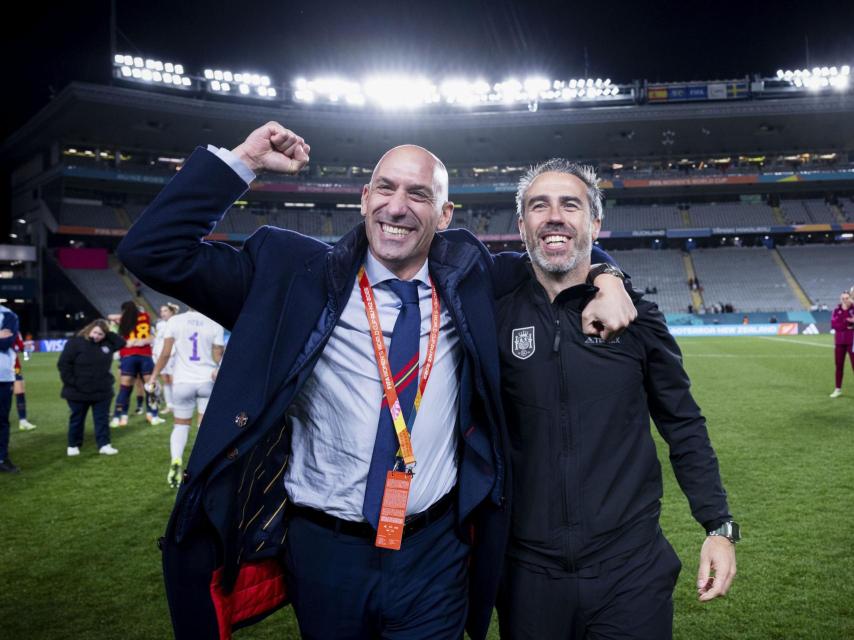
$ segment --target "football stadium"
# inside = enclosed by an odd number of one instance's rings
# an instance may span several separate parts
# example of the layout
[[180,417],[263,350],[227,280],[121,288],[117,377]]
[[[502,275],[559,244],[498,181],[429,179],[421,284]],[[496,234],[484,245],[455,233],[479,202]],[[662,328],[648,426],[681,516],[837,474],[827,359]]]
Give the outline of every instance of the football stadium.
[[[432,152],[446,166],[452,228],[486,251],[524,253],[517,185],[533,165],[558,157],[594,168],[604,197],[598,247],[624,272],[630,288],[658,309],[682,355],[672,361],[690,376],[690,391],[705,421],[731,516],[740,526],[738,572],[726,596],[698,602],[698,553],[706,533],[694,514],[689,470],[670,445],[675,432],[649,422],[664,485],[659,525],[683,564],[673,592],[673,638],[820,640],[854,638],[854,38],[822,50],[818,30],[779,58],[780,68],[745,55],[737,73],[714,50],[688,80],[666,79],[649,56],[679,56],[653,44],[642,62],[648,75],[631,75],[581,57],[537,71],[517,74],[504,58],[461,61],[445,74],[412,65],[360,70],[347,62],[348,47],[328,44],[324,65],[281,65],[257,48],[230,58],[221,33],[195,34],[194,51],[140,35],[157,27],[131,25],[121,6],[101,8],[110,46],[101,43],[87,54],[89,67],[71,72],[11,128],[0,146],[4,173],[0,305],[15,316],[20,339],[7,350],[22,383],[9,395],[10,437],[6,462],[15,462],[0,475],[0,599],[3,638],[169,638],[182,603],[182,577],[164,582],[163,549],[173,544],[168,526],[218,530],[222,505],[236,501],[213,491],[215,477],[238,477],[241,497],[246,483],[286,482],[256,465],[255,448],[281,458],[281,475],[292,435],[282,426],[311,412],[269,399],[272,409],[251,408],[255,388],[283,398],[293,378],[275,381],[275,366],[253,345],[270,322],[274,350],[268,359],[317,357],[316,334],[294,328],[325,296],[295,300],[282,295],[277,309],[224,308],[239,294],[227,290],[243,277],[243,300],[269,296],[277,286],[274,272],[259,277],[193,265],[221,279],[220,303],[166,285],[181,259],[170,239],[133,237],[134,247],[149,247],[147,259],[126,249],[135,229],[149,229],[164,207],[151,206],[164,188],[199,174],[199,155],[215,163],[218,148],[236,151],[247,136],[267,122],[279,123],[310,144],[310,161],[293,174],[259,170],[245,191],[218,184],[231,200],[218,210],[216,197],[200,192],[175,194],[170,202],[198,198],[187,208],[214,209],[198,243],[263,269],[259,251],[269,227],[293,231],[291,242],[340,247],[363,225],[375,167],[389,148],[415,144]],[[107,365],[116,381],[109,393],[111,425],[96,446],[89,417],[80,443],[69,434],[69,379],[59,373],[78,332],[108,318],[119,333],[125,303],[144,318],[146,339],[170,302],[182,312],[222,308],[210,413],[202,423],[177,417],[161,383],[134,386],[117,352]],[[234,603],[245,573],[209,585],[221,638],[364,637],[308,632],[293,608],[271,585],[274,612]],[[286,562],[264,548],[211,536],[216,564]],[[241,537],[256,519],[264,529],[286,519],[291,505],[238,504]],[[605,390],[593,412],[613,416],[610,404],[619,405],[623,378],[593,380]],[[502,2],[491,19],[531,27],[534,12]],[[216,419],[217,397],[245,395],[246,411]],[[464,496],[469,432],[460,434],[458,487],[446,494]],[[471,320],[455,332],[480,344],[489,327]],[[305,262],[304,282],[314,282],[313,261],[299,253],[278,258]],[[700,13],[670,27],[703,32]],[[173,425],[188,423],[176,459]],[[668,635],[570,635],[564,638],[669,637]],[[495,612],[485,638],[516,637],[500,632]],[[277,18],[301,20],[296,9],[277,7]],[[258,416],[278,410],[268,436]],[[342,405],[359,397],[358,388],[335,397]],[[572,566],[570,580],[597,580]],[[243,374],[246,386],[232,385],[229,369]],[[484,2],[463,16],[493,12]],[[659,394],[647,377],[640,393]],[[199,622],[198,638],[208,638],[207,626]]]

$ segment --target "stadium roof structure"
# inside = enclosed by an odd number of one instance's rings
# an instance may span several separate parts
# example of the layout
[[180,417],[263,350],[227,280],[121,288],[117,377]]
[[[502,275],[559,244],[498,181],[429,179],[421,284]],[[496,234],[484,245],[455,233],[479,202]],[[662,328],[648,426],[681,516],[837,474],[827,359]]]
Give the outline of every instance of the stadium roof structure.
[[395,113],[333,109],[307,105],[257,105],[168,94],[115,86],[72,83],[0,146],[0,158],[15,164],[56,142],[109,146],[123,150],[158,149],[187,153],[199,144],[237,145],[249,131],[267,121],[277,120],[310,140],[314,162],[370,165],[389,147],[410,142],[428,147],[450,165],[480,163],[525,163],[559,155],[574,159],[598,161],[725,154],[793,153],[801,150],[846,152],[854,149],[854,93],[760,100],[574,108],[537,111]]

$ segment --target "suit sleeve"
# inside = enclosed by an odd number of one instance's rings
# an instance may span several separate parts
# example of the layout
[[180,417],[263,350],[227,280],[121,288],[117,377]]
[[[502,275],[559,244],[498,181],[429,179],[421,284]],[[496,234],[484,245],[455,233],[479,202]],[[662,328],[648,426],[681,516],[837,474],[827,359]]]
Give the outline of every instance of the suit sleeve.
[[646,351],[645,383],[650,413],[659,432],[669,446],[669,456],[678,482],[689,503],[693,516],[707,531],[731,519],[725,491],[722,484],[717,457],[709,439],[705,420],[690,391],[690,381],[683,367],[681,350],[667,328],[661,313],[655,305],[646,302],[640,307],[636,324],[643,335]]
[[233,327],[250,287],[255,267],[253,255],[267,237],[266,228],[260,228],[239,251],[224,243],[204,240],[228,209],[247,189],[246,183],[225,163],[209,151],[199,148],[191,156],[182,169],[159,194],[130,229],[118,248],[118,256],[127,268],[148,286],[179,299],[226,327]]

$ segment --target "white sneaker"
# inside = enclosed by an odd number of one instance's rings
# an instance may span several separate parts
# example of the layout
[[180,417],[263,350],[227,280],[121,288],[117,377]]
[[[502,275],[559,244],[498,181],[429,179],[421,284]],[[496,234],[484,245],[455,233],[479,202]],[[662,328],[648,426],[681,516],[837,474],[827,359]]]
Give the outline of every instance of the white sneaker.
[[120,418],[118,417],[113,417],[110,422],[110,427],[115,428],[119,427],[120,425]]
[[34,424],[25,419],[21,419],[19,422],[19,430],[24,431],[28,431],[33,430],[37,428]]
[[843,394],[842,393],[841,389],[837,388],[830,394],[829,398],[835,398],[839,397]]
[[99,450],[99,454],[106,455],[114,455],[118,453],[118,450],[114,448],[111,444],[103,445]]
[[78,456],[80,455],[80,451],[79,447],[67,447],[67,455],[70,457]]
[[158,416],[147,415],[147,420],[152,426],[156,426],[162,424],[166,422],[166,420]]
[[120,418],[119,426],[123,427],[128,425],[129,417],[128,419],[128,414],[123,414]]

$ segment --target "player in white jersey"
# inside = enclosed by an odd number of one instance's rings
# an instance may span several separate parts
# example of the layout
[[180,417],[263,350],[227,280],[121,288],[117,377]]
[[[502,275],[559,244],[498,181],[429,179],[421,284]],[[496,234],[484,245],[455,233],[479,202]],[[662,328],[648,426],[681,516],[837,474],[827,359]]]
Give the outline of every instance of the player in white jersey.
[[152,379],[162,372],[173,353],[172,392],[174,424],[170,442],[171,462],[167,480],[174,489],[181,483],[183,453],[186,445],[194,409],[198,409],[198,424],[201,424],[224,348],[224,328],[197,311],[189,310],[187,312],[175,315],[166,322],[163,347],[154,369]]
[[[156,325],[153,347],[153,357],[156,363],[162,351],[165,338],[165,330],[167,321],[179,312],[180,308],[175,302],[168,302],[160,307],[159,312],[160,319]],[[161,411],[160,415],[170,413],[173,407],[172,398],[172,374],[174,357],[171,357],[160,373],[160,380],[162,384],[163,398],[166,404],[165,410]]]

